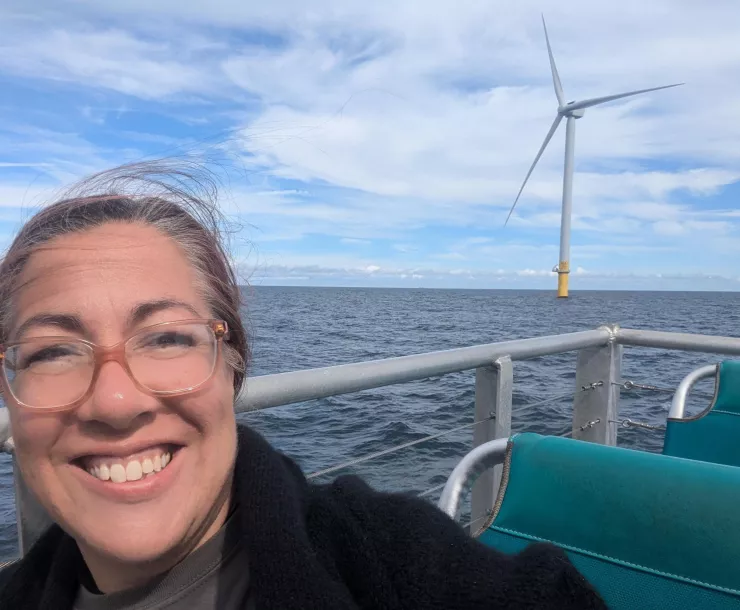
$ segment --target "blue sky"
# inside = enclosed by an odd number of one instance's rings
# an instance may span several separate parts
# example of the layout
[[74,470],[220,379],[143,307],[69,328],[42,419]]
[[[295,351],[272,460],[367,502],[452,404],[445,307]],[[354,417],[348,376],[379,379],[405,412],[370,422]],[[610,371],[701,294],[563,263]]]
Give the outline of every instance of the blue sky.
[[0,11],[0,246],[6,246],[22,220],[64,187],[82,176],[123,162],[172,154],[206,155],[228,174],[222,209],[244,225],[233,250],[244,276],[256,284],[552,288],[558,255],[564,128],[558,132],[533,175],[507,228],[502,225],[520,184],[557,110],[540,18],[544,11],[567,99],[577,99],[676,82],[687,85],[589,110],[577,125],[572,252],[572,288],[740,290],[740,58],[736,0],[716,0],[701,4],[688,0],[535,2],[527,0],[468,1],[406,0],[367,2],[335,0],[255,2],[174,0],[106,2],[56,0],[5,1]]

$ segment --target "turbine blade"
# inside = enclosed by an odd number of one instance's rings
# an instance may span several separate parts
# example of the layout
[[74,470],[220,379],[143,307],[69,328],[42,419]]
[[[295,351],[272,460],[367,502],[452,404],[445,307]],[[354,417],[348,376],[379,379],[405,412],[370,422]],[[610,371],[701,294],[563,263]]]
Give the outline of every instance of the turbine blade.
[[559,105],[562,106],[565,102],[563,90],[552,51],[546,26],[544,15],[542,15],[542,19],[546,40],[550,64],[555,92]]
[[528,172],[511,208],[504,224],[504,228],[506,226],[525,187],[535,167],[553,136],[559,125],[562,119],[562,115],[558,114],[552,124],[550,129],[545,138],[543,143],[538,152]]
[[669,85],[645,89],[590,99],[575,102],[564,107],[563,110],[571,110],[584,109],[608,102],[645,93],[680,86],[684,83],[678,83]]

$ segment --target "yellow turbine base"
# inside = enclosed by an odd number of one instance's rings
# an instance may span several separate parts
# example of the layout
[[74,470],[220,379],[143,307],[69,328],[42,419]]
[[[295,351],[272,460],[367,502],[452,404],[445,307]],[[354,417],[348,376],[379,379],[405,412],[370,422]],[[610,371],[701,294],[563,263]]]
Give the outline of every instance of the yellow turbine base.
[[568,298],[568,281],[569,273],[558,273],[558,285],[557,298]]

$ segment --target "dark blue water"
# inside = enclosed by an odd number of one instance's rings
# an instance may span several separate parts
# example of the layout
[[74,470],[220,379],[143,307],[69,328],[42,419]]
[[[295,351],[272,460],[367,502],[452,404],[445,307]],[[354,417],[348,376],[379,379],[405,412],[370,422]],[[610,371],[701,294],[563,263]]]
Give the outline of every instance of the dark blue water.
[[[253,356],[251,375],[266,374],[594,328],[608,322],[626,327],[737,336],[740,331],[740,293],[582,292],[563,302],[554,298],[552,292],[520,291],[260,287],[245,290],[245,315],[252,338]],[[474,375],[472,371],[243,415],[239,418],[263,433],[275,446],[291,455],[309,472],[469,422],[473,419]],[[517,415],[517,408],[575,389],[575,352],[515,363],[513,429],[555,434],[569,430],[573,398],[564,398]],[[467,429],[352,468],[377,488],[422,491],[443,483],[458,459],[471,447],[472,431]],[[626,348],[622,378],[673,387],[695,367],[717,361],[718,356],[632,348]],[[10,457],[0,455],[0,559],[16,555],[15,526]],[[623,392],[619,416],[657,424],[664,422],[671,395],[645,392]],[[662,432],[620,428],[619,444],[655,451],[662,446]],[[695,409],[706,404],[699,397],[692,402]]]

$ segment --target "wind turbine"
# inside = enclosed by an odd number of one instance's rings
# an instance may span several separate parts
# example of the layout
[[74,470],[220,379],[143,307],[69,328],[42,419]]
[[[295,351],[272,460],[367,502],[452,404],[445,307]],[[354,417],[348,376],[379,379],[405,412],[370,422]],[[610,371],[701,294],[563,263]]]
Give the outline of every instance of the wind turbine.
[[550,43],[544,18],[542,17],[554,87],[558,103],[557,114],[527,174],[508,215],[504,226],[506,226],[527,183],[536,165],[559,126],[563,118],[566,118],[566,136],[562,204],[559,264],[552,269],[558,273],[558,298],[568,298],[568,275],[570,271],[569,263],[573,173],[574,164],[575,120],[583,117],[586,109],[595,106],[616,100],[649,92],[675,87],[684,84],[680,83],[577,101],[566,102]]

